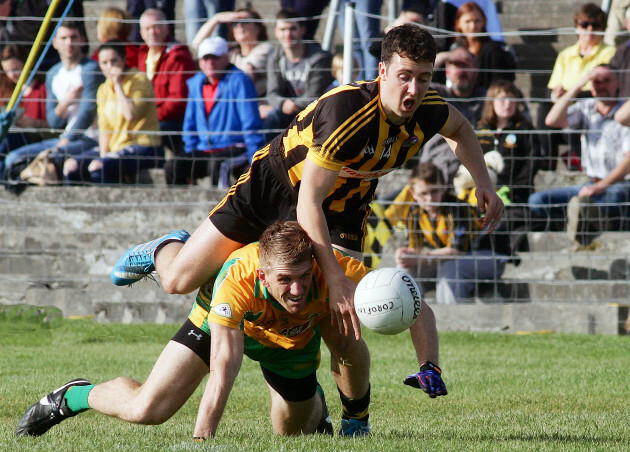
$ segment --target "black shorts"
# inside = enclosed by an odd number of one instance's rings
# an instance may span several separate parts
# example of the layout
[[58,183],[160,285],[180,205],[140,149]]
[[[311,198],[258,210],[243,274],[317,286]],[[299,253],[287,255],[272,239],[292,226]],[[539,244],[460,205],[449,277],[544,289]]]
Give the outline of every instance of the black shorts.
[[[275,168],[270,157],[266,156],[253,162],[252,167],[230,190],[228,194],[210,213],[210,219],[220,232],[232,240],[245,244],[257,241],[264,230],[275,221],[296,220],[297,192],[281,169]],[[337,212],[325,212],[328,227],[332,243],[361,253],[365,234],[365,224],[371,209],[366,205],[363,209],[341,213]]]
[[[316,373],[314,372],[303,378],[297,379],[288,378],[277,374],[261,366],[262,373],[267,383],[287,401],[292,402],[300,402],[310,399],[315,393],[317,384]],[[210,335],[198,328],[188,318],[171,340],[181,344],[192,350],[196,354],[205,362],[206,366],[210,367]]]

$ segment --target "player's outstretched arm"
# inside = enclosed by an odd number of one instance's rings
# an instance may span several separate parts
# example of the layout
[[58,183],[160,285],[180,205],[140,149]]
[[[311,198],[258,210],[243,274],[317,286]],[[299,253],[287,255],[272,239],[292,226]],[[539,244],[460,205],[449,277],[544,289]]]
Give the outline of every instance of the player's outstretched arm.
[[487,169],[479,142],[471,125],[456,108],[449,104],[449,120],[440,133],[446,140],[460,161],[469,171],[475,183],[479,211],[484,215],[481,221],[482,228],[492,231],[500,222],[503,211],[503,203],[495,191]]
[[193,437],[197,440],[204,440],[214,436],[223,413],[230,393],[242,362],[244,346],[244,335],[243,331],[226,327],[218,324],[210,323],[211,335],[212,336],[210,358],[210,375],[200,404]]
[[321,204],[332,190],[338,177],[338,173],[318,166],[307,158],[304,166],[297,207],[297,220],[314,243],[316,259],[323,273],[330,291],[329,298],[331,313],[331,321],[337,324],[341,333],[345,335],[353,334],[358,341],[361,337],[359,320],[354,309],[354,291],[357,285],[348,279],[339,265],[333,251],[327,224]]
[[431,308],[422,300],[421,314],[417,321],[411,326],[410,331],[412,340],[420,367],[420,371],[405,378],[402,383],[410,386],[421,389],[425,392],[432,398],[447,394],[447,389],[441,377],[441,370],[438,366],[439,354],[439,341],[435,317]]

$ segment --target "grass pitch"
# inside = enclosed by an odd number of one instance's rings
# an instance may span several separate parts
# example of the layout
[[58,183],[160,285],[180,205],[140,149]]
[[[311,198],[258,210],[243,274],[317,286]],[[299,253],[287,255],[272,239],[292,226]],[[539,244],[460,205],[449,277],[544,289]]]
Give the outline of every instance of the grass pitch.
[[[177,329],[179,325],[104,325],[88,320],[65,320],[59,328],[49,330],[0,322],[0,451],[107,451],[111,450],[196,451],[476,451],[625,451],[630,450],[630,337],[562,335],[537,335],[521,336],[497,333],[441,333],[441,363],[450,395],[431,400],[423,392],[401,385],[402,378],[417,368],[409,335],[385,336],[364,332],[372,357],[372,400],[370,421],[373,434],[368,438],[355,440],[317,436],[280,438],[273,433],[268,414],[268,394],[258,365],[245,358],[216,438],[205,443],[194,443],[191,439],[197,407],[205,381],[188,403],[169,421],[159,426],[132,425],[88,411],[62,423],[40,438],[15,438],[14,431],[17,421],[26,408],[56,387],[73,378],[84,377],[96,383],[124,374],[143,381],[161,350]],[[335,385],[328,371],[328,354],[325,349],[318,377],[325,390],[334,424],[338,428],[341,411]]]

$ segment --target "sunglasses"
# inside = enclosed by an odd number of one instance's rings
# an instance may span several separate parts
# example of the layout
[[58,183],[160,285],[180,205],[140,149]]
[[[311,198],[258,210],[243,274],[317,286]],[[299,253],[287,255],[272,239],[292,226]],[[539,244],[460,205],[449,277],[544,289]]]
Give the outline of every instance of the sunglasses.
[[593,29],[601,29],[602,27],[602,22],[598,21],[576,21],[576,26],[577,26],[583,29],[587,29],[590,25]]

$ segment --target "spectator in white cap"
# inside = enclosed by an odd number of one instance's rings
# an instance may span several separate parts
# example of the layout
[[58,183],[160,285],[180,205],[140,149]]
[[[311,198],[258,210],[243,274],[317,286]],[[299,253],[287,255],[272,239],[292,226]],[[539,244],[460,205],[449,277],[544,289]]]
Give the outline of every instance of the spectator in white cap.
[[226,186],[248,166],[252,156],[263,144],[264,139],[262,134],[258,132],[263,126],[258,110],[256,90],[252,81],[247,75],[229,62],[228,43],[223,38],[214,36],[206,39],[199,44],[198,55],[200,71],[187,81],[189,96],[183,124],[184,155],[168,161],[165,167],[166,183],[179,185],[194,184],[200,178],[210,176],[213,185]]

